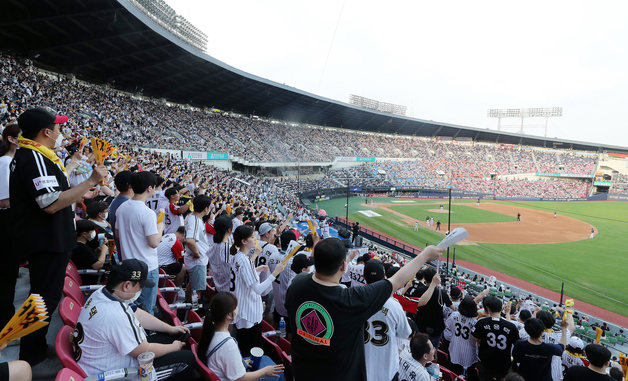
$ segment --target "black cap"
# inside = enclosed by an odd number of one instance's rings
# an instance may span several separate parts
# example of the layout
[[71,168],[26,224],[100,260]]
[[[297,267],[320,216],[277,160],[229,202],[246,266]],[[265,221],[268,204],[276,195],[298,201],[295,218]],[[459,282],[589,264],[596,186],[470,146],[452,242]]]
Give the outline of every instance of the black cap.
[[147,279],[148,269],[146,263],[137,259],[128,259],[123,261],[118,265],[112,267],[109,276],[109,282],[114,283],[129,281],[135,282],[139,282],[142,287],[154,287],[155,283],[151,280]]
[[23,132],[28,132],[28,135],[36,135],[41,130],[55,124],[61,124],[68,121],[68,116],[58,116],[46,109],[38,107],[29,109],[23,113],[18,118],[18,125]]
[[372,259],[367,262],[364,266],[364,278],[367,283],[368,284],[376,282],[385,278],[385,272],[384,267],[382,262],[378,260]]
[[76,221],[76,230],[77,236],[84,232],[87,232],[92,230],[96,230],[98,227],[95,223],[89,220],[83,219]]
[[291,270],[296,273],[299,274],[303,269],[313,265],[314,264],[314,260],[313,256],[308,258],[307,255],[303,254],[298,254],[293,257],[291,266]]

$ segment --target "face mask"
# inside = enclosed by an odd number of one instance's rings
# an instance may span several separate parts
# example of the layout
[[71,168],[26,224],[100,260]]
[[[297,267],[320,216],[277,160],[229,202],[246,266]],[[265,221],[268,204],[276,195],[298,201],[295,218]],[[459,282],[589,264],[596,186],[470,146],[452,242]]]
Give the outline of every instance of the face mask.
[[57,137],[55,140],[54,150],[60,148],[62,144],[64,139],[63,134],[59,132]]
[[108,218],[108,212],[104,214],[104,219],[107,220]]
[[[131,299],[125,300],[122,299],[115,295],[114,296],[123,303],[129,305],[133,303],[138,299],[141,294],[141,290],[139,291],[137,291]],[[118,293],[126,294],[130,294],[132,293],[122,291],[118,291]]]
[[93,230],[90,234],[89,241],[90,241],[94,240],[96,236],[96,232],[94,231]]

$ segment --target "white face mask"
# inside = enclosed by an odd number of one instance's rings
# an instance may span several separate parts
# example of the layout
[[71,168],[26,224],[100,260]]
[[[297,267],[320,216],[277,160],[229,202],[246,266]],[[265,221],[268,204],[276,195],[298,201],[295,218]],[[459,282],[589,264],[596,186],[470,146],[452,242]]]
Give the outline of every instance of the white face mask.
[[55,141],[54,149],[56,149],[60,148],[63,142],[64,138],[62,133],[60,132],[59,132],[57,137]]
[[[141,290],[138,290],[131,299],[125,300],[121,299],[118,297],[116,298],[125,304],[129,305],[133,303],[138,299],[141,294]],[[130,294],[132,293],[122,291],[118,291],[118,293],[126,294]]]
[[94,231],[93,230],[90,234],[89,239],[89,241],[94,240],[96,236],[96,232]]
[[107,220],[108,218],[108,213],[107,211],[104,215],[104,220]]

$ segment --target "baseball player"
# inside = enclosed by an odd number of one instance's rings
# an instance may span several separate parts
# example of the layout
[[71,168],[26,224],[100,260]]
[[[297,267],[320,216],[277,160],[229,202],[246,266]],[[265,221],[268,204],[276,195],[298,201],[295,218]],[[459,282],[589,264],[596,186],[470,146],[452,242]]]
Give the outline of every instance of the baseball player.
[[[364,340],[365,348],[365,356],[367,371],[367,380],[392,380],[398,372],[399,366],[399,351],[397,343],[397,338],[406,339],[412,334],[404,311],[399,302],[392,295],[385,303],[383,307],[368,319],[365,324]],[[369,260],[364,266],[364,277],[368,285],[369,284],[385,279],[385,271],[383,263],[378,260]]]
[[434,361],[436,350],[429,339],[429,336],[425,334],[419,333],[412,338],[410,342],[410,353],[406,352],[402,352],[400,356],[399,371],[399,381],[432,381],[433,379],[428,372],[425,365],[429,362]]
[[418,232],[419,230],[419,222],[417,221],[415,221],[414,228],[414,232]]
[[458,310],[453,312],[446,321],[446,339],[450,340],[449,350],[451,363],[463,368],[466,377],[467,369],[477,362],[478,358],[478,351],[477,344],[471,334],[476,323],[477,310],[477,306],[472,296],[468,295],[463,298],[458,307]]
[[[554,326],[555,320],[552,314],[548,311],[537,311],[536,317],[544,323],[546,329],[543,335],[543,340],[545,343],[558,344],[562,335],[561,331],[554,331],[552,327]],[[553,381],[559,381],[563,379],[563,375],[562,356],[553,356],[551,365],[552,371],[552,377]],[[565,320],[567,323],[566,335],[568,341],[575,328],[572,314],[566,314]]]
[[486,296],[482,303],[485,311],[489,316],[478,320],[472,330],[472,335],[478,344],[479,348],[478,354],[480,359],[479,368],[481,378],[490,380],[492,378],[500,379],[506,375],[512,363],[511,354],[512,346],[519,338],[519,334],[516,326],[510,322],[501,317],[502,301],[495,296]]

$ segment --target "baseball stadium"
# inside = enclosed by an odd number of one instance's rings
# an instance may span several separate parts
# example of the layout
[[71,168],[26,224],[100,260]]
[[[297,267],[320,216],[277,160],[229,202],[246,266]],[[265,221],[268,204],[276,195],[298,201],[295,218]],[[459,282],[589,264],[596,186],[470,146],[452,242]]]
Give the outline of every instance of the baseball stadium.
[[[162,0],[4,0],[0,6],[0,175],[0,210],[6,267],[1,271],[0,381],[54,380],[59,381],[136,379],[145,380],[335,380],[445,380],[586,380],[573,375],[594,372],[610,377],[627,371],[628,298],[625,293],[628,198],[628,146],[547,137],[547,118],[562,116],[562,108],[490,109],[488,117],[521,119],[521,129],[514,133],[406,116],[406,107],[352,95],[348,103],[291,87],[236,68],[208,53],[208,35]],[[499,320],[506,332],[520,332],[501,347],[480,334],[483,319]],[[545,364],[525,362],[532,343],[557,351]],[[524,134],[523,120],[534,117],[545,118],[546,136]],[[464,229],[466,238],[444,248],[449,233]],[[546,324],[536,337],[534,323]]]

